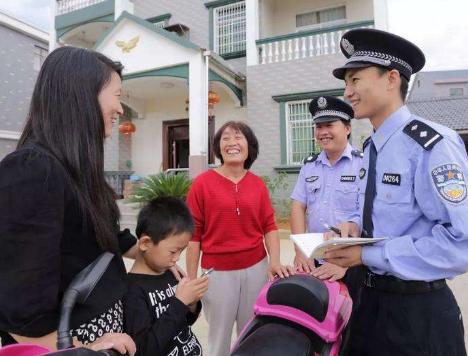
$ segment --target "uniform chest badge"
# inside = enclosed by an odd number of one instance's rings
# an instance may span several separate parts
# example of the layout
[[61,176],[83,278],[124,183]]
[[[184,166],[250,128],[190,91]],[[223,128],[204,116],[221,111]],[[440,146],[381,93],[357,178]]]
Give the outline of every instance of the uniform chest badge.
[[362,168],[361,168],[359,172],[359,178],[362,179],[365,177],[366,173],[366,169]]
[[459,203],[466,199],[467,193],[467,189],[463,173],[460,166],[456,164],[445,164],[437,167],[432,170],[431,173],[434,185],[442,198],[452,203]]
[[385,184],[396,185],[400,186],[401,182],[401,175],[399,174],[388,173],[384,173],[382,180],[382,183]]
[[342,175],[340,179],[341,182],[355,182],[356,178],[356,176],[352,175]]
[[312,176],[308,177],[304,180],[307,182],[311,183],[316,181],[316,179],[317,181],[319,177],[317,176]]

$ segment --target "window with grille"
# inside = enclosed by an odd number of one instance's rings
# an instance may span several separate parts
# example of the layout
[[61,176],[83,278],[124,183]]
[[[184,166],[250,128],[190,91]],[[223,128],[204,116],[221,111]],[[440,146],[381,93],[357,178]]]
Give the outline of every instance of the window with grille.
[[296,26],[297,30],[316,29],[338,25],[346,23],[346,6],[341,6],[339,7],[333,8],[296,15]]
[[214,11],[213,20],[214,27],[213,31],[214,35],[214,50],[221,55],[236,52],[245,51],[246,47],[246,18],[245,1],[241,1],[213,9]]
[[304,159],[316,150],[316,146],[314,136],[314,128],[312,118],[308,108],[311,99],[308,100],[304,100],[289,102],[286,103],[286,117],[287,147],[287,164],[301,164]]
[[449,95],[452,96],[462,96],[464,95],[464,91],[463,88],[449,88]]
[[39,71],[46,57],[47,57],[48,51],[47,49],[35,45],[34,48],[34,56],[33,67],[35,71]]

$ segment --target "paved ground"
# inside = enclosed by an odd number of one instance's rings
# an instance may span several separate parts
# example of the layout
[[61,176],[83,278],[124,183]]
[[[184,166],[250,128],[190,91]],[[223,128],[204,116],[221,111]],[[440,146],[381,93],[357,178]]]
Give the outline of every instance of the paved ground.
[[[468,274],[464,274],[449,282],[449,284],[453,291],[457,299],[462,311],[464,322],[465,320],[465,330],[467,330],[468,312],[468,300],[467,296],[468,284]],[[207,347],[208,341],[207,342],[208,325],[202,314],[193,327],[194,332],[202,344],[205,351],[204,355],[209,356],[207,353]],[[282,262],[292,264],[294,256],[294,251],[292,243],[286,239],[281,239],[281,256]],[[180,263],[181,267],[185,268],[185,252],[181,258]],[[468,340],[468,334],[465,338],[465,345]],[[233,333],[233,342],[236,338],[235,333]]]

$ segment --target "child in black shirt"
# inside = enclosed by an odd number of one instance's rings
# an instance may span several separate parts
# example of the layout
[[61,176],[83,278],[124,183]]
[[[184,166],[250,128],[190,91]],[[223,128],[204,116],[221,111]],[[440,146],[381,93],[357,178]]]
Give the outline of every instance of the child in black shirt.
[[174,276],[169,270],[179,259],[181,253],[187,246],[193,231],[193,221],[189,210],[181,200],[174,198],[167,197],[154,199],[142,209],[138,217],[136,232],[139,239],[138,244],[138,253],[129,275],[130,286],[124,301],[124,315],[126,331],[135,341],[137,348],[137,356],[157,356],[161,355],[176,356],[198,356],[203,354],[200,343],[192,332],[190,327],[197,319],[201,309],[201,298],[208,288],[208,276],[191,280],[184,278],[178,283]]

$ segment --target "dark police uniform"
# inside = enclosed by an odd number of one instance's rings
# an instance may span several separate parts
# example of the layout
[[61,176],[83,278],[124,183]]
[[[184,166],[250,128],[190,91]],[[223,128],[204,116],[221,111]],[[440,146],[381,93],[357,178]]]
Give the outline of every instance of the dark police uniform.
[[[362,248],[362,262],[368,268],[360,303],[353,320],[350,345],[352,355],[466,355],[463,324],[459,307],[445,280],[468,271],[468,206],[466,180],[468,173],[468,159],[462,139],[452,130],[411,114],[404,105],[384,120],[365,146],[363,168],[360,177],[360,212],[350,220],[355,221],[371,236],[388,237],[386,241]],[[408,81],[411,74],[421,69],[425,63],[424,55],[415,45],[397,36],[378,30],[359,29],[346,32],[341,41],[341,48],[348,60],[344,66],[333,71],[334,76],[342,80],[347,69],[375,66],[398,70]]]

